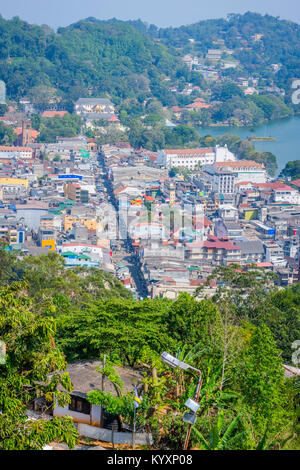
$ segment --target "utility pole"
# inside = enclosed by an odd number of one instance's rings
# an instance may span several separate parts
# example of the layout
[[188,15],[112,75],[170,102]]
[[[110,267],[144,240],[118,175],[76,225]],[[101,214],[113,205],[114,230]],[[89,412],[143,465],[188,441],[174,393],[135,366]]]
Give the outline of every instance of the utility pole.
[[[202,375],[200,371],[199,379],[197,387],[195,400],[198,404],[199,401],[200,393],[202,385]],[[190,438],[192,426],[194,425],[190,424],[189,424],[188,428],[184,445],[184,450],[187,450]]]
[[191,369],[195,371],[199,374],[199,378],[195,396],[195,401],[189,398],[185,404],[193,413],[186,413],[184,421],[189,423],[184,445],[184,450],[187,450],[189,442],[192,427],[196,420],[196,415],[198,408],[199,410],[200,405],[198,405],[199,401],[200,393],[202,385],[202,374],[200,370],[180,360],[176,357],[164,351],[161,355],[161,359],[164,363],[173,368],[179,367],[180,369],[185,370]]
[[[104,423],[104,408],[105,407],[101,406],[101,420],[100,418],[101,423],[101,427],[103,427]],[[101,388],[102,392],[104,392],[105,381],[105,377],[104,373],[102,373]],[[103,362],[102,360],[103,365],[103,369],[105,368],[106,362],[106,354],[104,354],[103,357]]]

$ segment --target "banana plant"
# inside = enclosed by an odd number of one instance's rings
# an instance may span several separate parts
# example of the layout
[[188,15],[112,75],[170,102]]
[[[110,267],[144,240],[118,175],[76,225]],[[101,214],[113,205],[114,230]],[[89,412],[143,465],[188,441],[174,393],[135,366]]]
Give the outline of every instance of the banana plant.
[[[221,390],[219,386],[221,377],[222,369],[222,363],[213,368],[211,360],[206,373],[204,377],[200,393],[199,400],[200,408],[198,414],[204,414],[208,409],[212,408],[219,408],[226,401],[235,400],[240,396],[233,392]],[[196,380],[192,381],[187,388],[183,397],[183,402],[185,402],[187,398],[192,396],[195,392],[196,386]]]
[[239,414],[229,423],[224,430],[224,412],[225,411],[221,410],[218,417],[217,422],[213,426],[210,433],[208,441],[202,434],[199,430],[194,427],[193,426],[192,431],[197,440],[200,445],[201,450],[227,450],[233,447],[234,443],[245,437],[245,431],[237,432],[238,425],[242,414]]

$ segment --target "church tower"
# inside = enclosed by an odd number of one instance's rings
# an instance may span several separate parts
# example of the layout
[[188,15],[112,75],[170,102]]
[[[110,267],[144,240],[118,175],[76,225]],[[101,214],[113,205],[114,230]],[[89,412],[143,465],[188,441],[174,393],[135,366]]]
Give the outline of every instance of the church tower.
[[28,121],[22,121],[22,127],[21,142],[21,146],[25,147],[29,146],[32,142],[32,132],[31,121],[26,120]]

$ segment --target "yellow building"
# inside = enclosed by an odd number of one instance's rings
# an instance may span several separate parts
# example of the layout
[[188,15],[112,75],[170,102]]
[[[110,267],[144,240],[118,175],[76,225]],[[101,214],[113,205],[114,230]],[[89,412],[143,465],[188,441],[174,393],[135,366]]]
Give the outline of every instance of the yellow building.
[[28,187],[28,181],[27,179],[17,178],[0,178],[0,186],[17,186],[21,185],[25,186],[26,190]]
[[87,150],[90,151],[97,152],[98,149],[97,144],[96,142],[89,142],[87,145]]
[[42,240],[41,242],[41,246],[44,248],[45,247],[49,249],[49,251],[55,251],[55,240],[51,240],[53,239],[49,240]]
[[258,210],[256,209],[245,209],[244,214],[245,221],[246,220],[250,220],[259,218],[258,217]]
[[175,203],[176,199],[176,193],[175,186],[172,182],[170,185],[170,190],[169,194],[170,200],[170,204],[173,205]]
[[66,216],[64,219],[64,230],[67,231],[72,229],[74,224],[76,223],[80,223],[82,225],[86,226],[88,230],[97,230],[99,227],[99,223],[94,219],[89,219],[79,218],[81,219],[71,216]]
[[67,231],[72,229],[73,227],[73,225],[76,221],[75,217],[69,216],[65,216],[64,221],[64,231]]
[[80,202],[81,196],[81,190],[80,186],[76,183],[67,183],[66,185],[65,183],[65,188],[64,192],[65,196],[72,200],[76,202]]

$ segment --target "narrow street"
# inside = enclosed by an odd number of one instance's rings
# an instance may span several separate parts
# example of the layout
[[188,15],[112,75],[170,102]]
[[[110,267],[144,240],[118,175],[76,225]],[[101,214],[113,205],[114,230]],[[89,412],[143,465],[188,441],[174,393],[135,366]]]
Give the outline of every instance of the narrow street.
[[119,217],[118,210],[118,204],[114,195],[112,182],[108,176],[108,172],[102,155],[100,152],[98,161],[102,168],[104,174],[102,178],[102,182],[107,191],[108,198],[108,202],[113,205],[116,211],[119,227],[119,231],[122,235],[122,239],[119,240],[119,244],[118,251],[114,251],[112,258],[114,264],[122,263],[128,267],[136,287],[136,291],[139,299],[147,298],[149,294],[147,284],[142,273],[139,259],[135,254],[132,245],[132,241],[127,231]]

